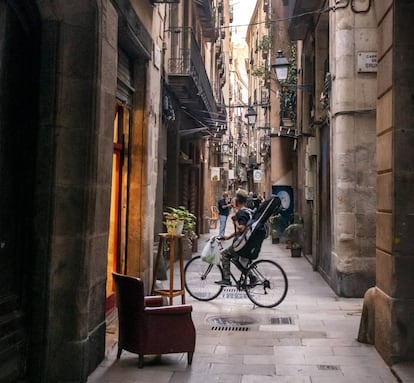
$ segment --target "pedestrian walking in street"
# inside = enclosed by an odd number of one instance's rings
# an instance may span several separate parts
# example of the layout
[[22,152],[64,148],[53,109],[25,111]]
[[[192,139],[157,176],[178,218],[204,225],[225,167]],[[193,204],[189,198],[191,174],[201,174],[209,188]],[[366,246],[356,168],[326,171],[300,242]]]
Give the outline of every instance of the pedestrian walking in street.
[[231,202],[228,198],[228,193],[224,192],[221,199],[218,201],[219,219],[219,235],[224,237],[225,233],[225,230],[227,221],[231,207]]

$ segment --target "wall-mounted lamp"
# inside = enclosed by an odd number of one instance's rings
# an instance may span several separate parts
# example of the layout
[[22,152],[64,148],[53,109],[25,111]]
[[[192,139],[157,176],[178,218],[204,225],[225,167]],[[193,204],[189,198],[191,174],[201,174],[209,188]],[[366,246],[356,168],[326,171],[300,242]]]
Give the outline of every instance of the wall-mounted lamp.
[[256,112],[252,106],[249,106],[246,114],[245,115],[246,119],[247,118],[249,126],[250,125],[254,125],[256,122],[257,117],[257,113]]
[[288,75],[288,70],[290,65],[287,59],[283,54],[282,50],[278,50],[277,55],[275,59],[275,63],[270,66],[274,69],[277,79],[280,81],[284,81],[287,79]]

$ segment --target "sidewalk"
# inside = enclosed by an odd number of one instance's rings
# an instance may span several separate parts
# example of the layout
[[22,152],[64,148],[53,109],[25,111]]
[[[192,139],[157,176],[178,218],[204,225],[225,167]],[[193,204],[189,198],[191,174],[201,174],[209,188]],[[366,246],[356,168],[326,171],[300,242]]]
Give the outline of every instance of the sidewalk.
[[[148,356],[143,370],[137,367],[138,356],[124,351],[120,360],[116,360],[116,345],[109,349],[106,358],[89,378],[89,383],[154,383],[208,383],[212,382],[233,383],[350,383],[393,383],[398,381],[373,346],[362,344],[356,341],[362,306],[362,299],[338,298],[319,274],[313,271],[311,265],[304,257],[292,258],[284,245],[273,245],[269,237],[263,243],[261,257],[276,260],[285,270],[289,280],[289,288],[286,299],[274,309],[255,308],[245,295],[234,288],[226,288],[222,296],[210,302],[199,302],[186,295],[186,303],[193,304],[193,318],[197,333],[196,347],[192,366],[188,368],[186,354],[173,354],[163,355],[160,361]],[[199,252],[203,247],[205,239],[218,232],[212,229],[210,233],[199,238]]]

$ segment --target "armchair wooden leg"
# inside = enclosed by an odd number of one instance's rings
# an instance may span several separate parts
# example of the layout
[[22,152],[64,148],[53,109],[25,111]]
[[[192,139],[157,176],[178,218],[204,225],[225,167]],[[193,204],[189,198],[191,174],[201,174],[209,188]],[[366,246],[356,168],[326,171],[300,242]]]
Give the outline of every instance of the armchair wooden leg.
[[121,359],[120,358],[122,352],[122,348],[118,347],[117,355],[117,359]]
[[144,366],[144,356],[143,354],[139,354],[138,359],[138,368],[143,368]]
[[188,360],[188,365],[191,365],[192,363],[193,356],[193,352],[188,352],[187,358]]

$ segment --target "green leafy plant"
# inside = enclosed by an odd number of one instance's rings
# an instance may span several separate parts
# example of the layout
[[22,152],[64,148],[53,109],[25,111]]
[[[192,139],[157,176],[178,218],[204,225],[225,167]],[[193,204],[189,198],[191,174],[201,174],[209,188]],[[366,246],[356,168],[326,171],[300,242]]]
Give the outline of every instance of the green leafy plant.
[[280,91],[280,102],[281,118],[288,118],[293,121],[296,121],[296,115],[297,93],[296,89],[297,79],[297,74],[296,55],[297,57],[296,42],[291,42],[289,46],[289,67],[287,79],[284,81],[280,81],[281,88]]
[[259,50],[264,50],[266,51],[270,49],[271,47],[271,41],[270,36],[266,35],[265,34],[262,38],[262,39],[257,48]]
[[270,218],[271,232],[272,238],[279,238],[283,237],[284,233],[285,230],[288,225],[288,220],[286,217],[282,216],[283,215],[279,213],[274,215]]
[[196,223],[197,219],[195,215],[190,212],[185,206],[180,206],[176,207],[167,207],[167,210],[163,214],[166,218],[165,224],[168,228],[169,221],[173,221],[177,226],[180,221],[183,222],[183,227],[182,234],[191,241],[197,238],[195,231]]
[[291,249],[298,249],[302,247],[304,240],[304,222],[302,217],[298,213],[294,213],[291,218],[291,222],[284,231],[287,239],[291,244]]
[[267,76],[269,71],[268,70],[265,66],[256,66],[252,71],[252,76],[259,77],[265,77]]

